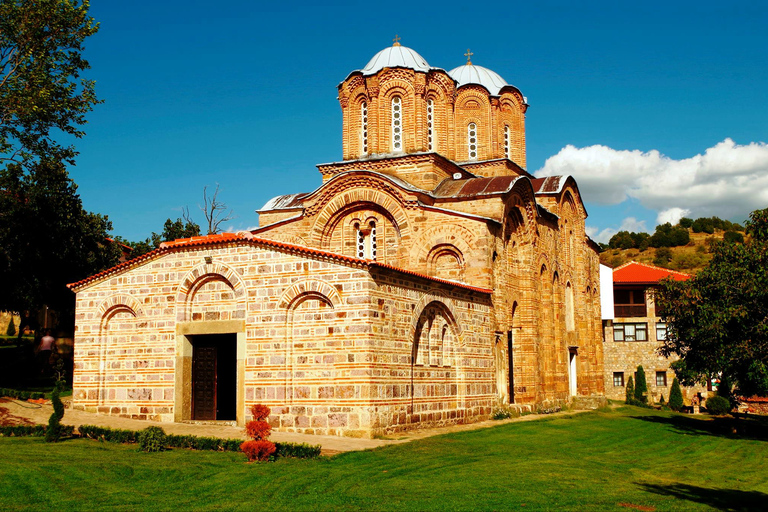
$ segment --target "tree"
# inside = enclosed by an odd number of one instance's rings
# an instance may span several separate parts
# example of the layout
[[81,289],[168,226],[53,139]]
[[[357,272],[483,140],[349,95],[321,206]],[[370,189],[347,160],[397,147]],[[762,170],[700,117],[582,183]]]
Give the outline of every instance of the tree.
[[16,329],[13,316],[11,316],[9,323],[7,327],[6,334],[8,336],[14,336],[16,333]]
[[713,257],[709,266],[687,281],[663,280],[657,293],[657,302],[667,314],[668,337],[660,351],[666,357],[674,355],[680,358],[673,366],[682,383],[688,385],[703,381],[720,373],[736,384],[738,392],[743,395],[768,395],[768,209],[753,211],[745,229],[750,236],[744,244],[729,241],[715,242],[712,247]]
[[634,402],[635,390],[633,377],[631,375],[627,382],[625,390],[625,403],[629,404],[633,404]]
[[682,393],[679,381],[677,377],[675,377],[672,384],[669,397],[669,402],[668,404],[670,408],[675,411],[680,411],[684,406]]
[[[84,210],[75,183],[69,178],[63,163],[42,158],[26,172],[21,164],[13,163],[0,170],[0,280],[3,284],[3,292],[0,296],[0,310],[33,312],[47,306],[59,312],[67,322],[73,313],[74,296],[64,285],[77,281],[115,264],[120,256],[119,246],[106,241],[111,225],[107,217]],[[20,328],[29,323],[23,317]]]
[[221,233],[221,224],[234,218],[232,209],[225,213],[227,209],[226,204],[218,200],[219,184],[217,184],[212,196],[209,197],[207,190],[208,186],[204,187],[204,204],[199,206],[200,210],[204,213],[207,223],[208,235]]
[[129,242],[119,237],[117,238],[120,242],[124,243],[132,248],[131,257],[137,257],[158,248],[162,242],[175,240],[181,238],[188,238],[200,235],[200,226],[190,219],[188,208],[184,207],[182,218],[178,218],[174,221],[168,218],[164,224],[162,233],[160,234],[153,232],[150,237],[143,241],[137,242]]
[[638,365],[636,373],[636,379],[634,393],[634,399],[643,404],[647,403],[647,385],[645,373],[642,365]]
[[61,133],[80,138],[84,133],[79,127],[86,123],[85,115],[98,102],[94,90],[94,81],[80,77],[81,72],[90,68],[89,64],[82,56],[84,40],[99,29],[88,14],[89,0],[0,0],[0,163],[7,165],[16,163],[28,170],[44,159],[72,164],[77,153],[72,145],[61,145],[52,135]]

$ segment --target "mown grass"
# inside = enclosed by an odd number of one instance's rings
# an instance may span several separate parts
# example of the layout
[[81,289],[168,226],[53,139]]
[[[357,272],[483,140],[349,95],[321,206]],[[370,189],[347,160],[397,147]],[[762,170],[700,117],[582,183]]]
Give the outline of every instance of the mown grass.
[[451,434],[370,451],[349,453],[317,460],[285,460],[264,464],[245,464],[243,454],[174,450],[156,454],[137,453],[135,446],[112,445],[86,440],[72,440],[49,446],[39,439],[0,439],[0,510],[524,510],[764,510],[768,502],[768,433],[763,425],[741,419],[746,435],[732,436],[729,424],[624,406],[612,412],[597,412],[502,425],[489,429]]

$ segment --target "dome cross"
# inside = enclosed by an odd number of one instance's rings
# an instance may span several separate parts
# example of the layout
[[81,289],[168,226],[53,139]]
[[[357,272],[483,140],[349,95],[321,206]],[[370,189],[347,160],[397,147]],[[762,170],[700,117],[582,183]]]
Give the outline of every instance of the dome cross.
[[393,40],[393,46],[400,46],[400,44],[399,42],[401,38],[396,34],[395,38]]
[[463,55],[467,57],[467,65],[472,65],[471,58],[472,54],[473,55],[475,54],[469,50],[471,49],[467,49],[467,52]]

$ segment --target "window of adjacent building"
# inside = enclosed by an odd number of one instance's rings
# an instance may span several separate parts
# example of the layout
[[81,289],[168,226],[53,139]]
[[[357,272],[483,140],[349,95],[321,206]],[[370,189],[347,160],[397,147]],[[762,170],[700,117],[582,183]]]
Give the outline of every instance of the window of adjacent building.
[[659,387],[666,387],[667,385],[667,376],[665,371],[657,371],[656,374],[656,386]]
[[427,119],[428,141],[428,150],[433,152],[435,148],[434,141],[434,101],[430,98],[427,103]]
[[403,147],[402,140],[402,102],[400,96],[394,96],[392,99],[392,147],[393,151],[402,151]]
[[468,160],[477,160],[477,128],[475,123],[469,123],[467,131],[468,155]]
[[666,340],[667,328],[666,323],[662,322],[658,322],[657,324],[656,322],[656,337],[657,341],[664,341]]
[[368,118],[367,105],[364,101],[361,105],[361,151],[362,155],[367,155],[368,151]]
[[504,147],[505,157],[510,160],[510,129],[508,125],[505,125],[504,132]]
[[647,324],[643,323],[618,323],[614,325],[614,341],[647,341]]
[[622,289],[614,289],[614,313],[615,317],[647,317],[646,312],[645,291],[641,289],[628,290]]
[[622,387],[625,385],[624,382],[624,373],[622,372],[614,372],[613,375],[613,383],[614,387]]

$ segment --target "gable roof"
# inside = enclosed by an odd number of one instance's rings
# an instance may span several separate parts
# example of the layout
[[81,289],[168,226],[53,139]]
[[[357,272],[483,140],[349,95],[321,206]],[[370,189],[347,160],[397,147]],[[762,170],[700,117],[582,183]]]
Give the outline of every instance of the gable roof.
[[667,269],[639,262],[632,261],[613,269],[613,280],[614,284],[656,284],[663,279],[669,277],[677,281],[684,281],[690,279],[692,276],[688,274]]
[[337,263],[363,268],[369,270],[378,268],[464,289],[485,294],[491,294],[494,290],[477,287],[454,281],[435,277],[372,260],[361,259],[306,247],[254,237],[251,232],[239,232],[237,233],[225,233],[180,239],[162,243],[159,248],[133,259],[117,265],[80,281],[68,284],[67,287],[76,292],[85,285],[117,274],[165,254],[193,247],[202,247],[234,243],[251,245],[295,254],[316,259],[331,260]]

